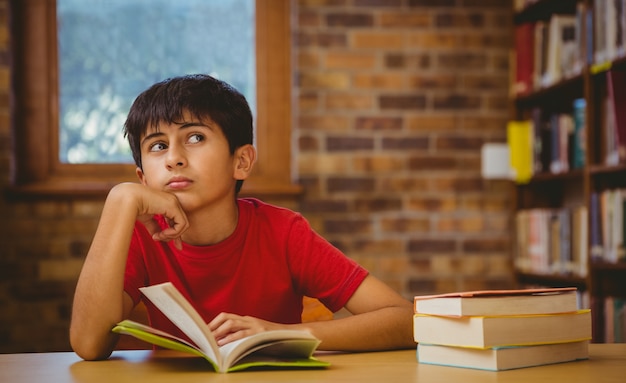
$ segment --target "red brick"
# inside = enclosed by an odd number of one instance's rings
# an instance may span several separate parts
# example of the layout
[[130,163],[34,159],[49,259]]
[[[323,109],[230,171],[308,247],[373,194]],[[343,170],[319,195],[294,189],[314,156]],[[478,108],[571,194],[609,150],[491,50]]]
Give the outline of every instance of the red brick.
[[410,137],[404,138],[400,137],[396,138],[386,137],[382,139],[382,148],[386,150],[419,150],[428,149],[431,140],[427,137]]
[[326,108],[333,111],[342,110],[347,110],[360,111],[373,109],[374,104],[374,100],[371,95],[366,94],[344,93],[334,93],[326,95]]
[[369,27],[373,26],[374,22],[373,16],[371,14],[363,13],[331,13],[326,15],[326,24],[330,27]]
[[396,211],[401,210],[402,204],[401,199],[397,198],[388,198],[375,197],[366,199],[364,198],[359,198],[354,201],[355,211],[360,212],[371,212],[392,211]]
[[373,192],[375,185],[375,180],[372,178],[347,178],[330,177],[327,181],[327,185],[329,193],[340,192]]
[[371,221],[367,220],[351,219],[336,219],[327,219],[324,224],[324,230],[329,233],[335,234],[340,233],[347,233],[352,235],[357,234],[367,234],[372,232],[372,225]]
[[405,47],[406,37],[404,33],[398,32],[382,32],[378,31],[374,32],[366,31],[355,31],[352,36],[352,47],[358,49],[399,49]]
[[354,157],[352,161],[352,167],[355,172],[366,173],[379,173],[400,172],[407,168],[406,159],[392,155],[375,155],[375,156],[360,155]]
[[462,248],[463,252],[470,253],[483,253],[483,254],[491,252],[505,252],[509,250],[510,242],[509,238],[491,238],[489,239],[468,239],[463,242]]
[[371,53],[363,53],[345,52],[328,52],[325,57],[324,63],[326,68],[333,69],[339,69],[362,70],[373,69],[376,65],[377,59],[375,55]]
[[407,87],[407,81],[405,75],[394,73],[385,73],[381,74],[355,74],[353,77],[353,84],[355,88],[365,89],[388,90],[392,90],[394,89],[399,90]]
[[436,15],[435,22],[436,27],[441,28],[449,28],[447,27],[471,29],[472,28],[479,28],[485,26],[485,14],[478,12],[468,12],[447,12]]
[[415,218],[397,217],[392,218],[385,218],[381,219],[380,224],[381,228],[383,232],[392,233],[427,233],[430,229],[430,223],[429,219],[425,218]]
[[351,124],[351,119],[341,115],[332,115],[327,113],[321,116],[315,115],[314,116],[308,115],[302,115],[298,121],[298,127],[302,130],[308,130],[331,131],[335,132],[340,131],[345,131],[349,129]]
[[308,136],[302,136],[298,138],[298,148],[302,151],[316,151],[320,148],[319,142],[316,137]]
[[435,196],[422,196],[410,198],[408,204],[409,209],[422,212],[436,212],[440,213],[449,212],[453,212],[459,209],[457,198],[453,196],[446,196],[439,195]]
[[308,199],[301,204],[301,208],[303,212],[313,212],[336,213],[348,212],[348,201],[339,199]]
[[347,36],[343,33],[322,33],[304,32],[300,32],[295,35],[294,40],[297,46],[301,47],[334,48],[345,48],[347,45]]
[[395,12],[383,12],[380,16],[380,25],[389,28],[422,28],[432,26],[432,17],[429,13],[413,12],[393,11]]
[[340,151],[367,150],[372,150],[374,146],[374,142],[373,138],[363,137],[339,137],[331,136],[326,138],[326,147],[329,152]]
[[420,192],[428,189],[429,180],[425,179],[421,179],[417,177],[413,176],[401,176],[399,177],[381,177],[381,191],[386,192],[411,193],[416,192]]
[[380,97],[379,102],[381,109],[386,110],[392,109],[409,110],[423,110],[426,106],[426,95],[417,94],[419,95],[384,95]]
[[403,119],[400,117],[386,117],[371,116],[367,117],[357,117],[355,124],[355,130],[401,130],[403,125]]
[[441,95],[435,95],[434,100],[434,108],[437,110],[473,110],[480,109],[481,105],[481,98],[477,96],[471,95],[457,94]]
[[408,250],[410,253],[419,254],[428,253],[426,254],[439,253],[454,253],[457,247],[455,239],[428,239],[416,239],[410,240],[408,246]]
[[435,147],[440,150],[470,151],[477,154],[480,153],[480,149],[485,141],[481,138],[468,136],[464,136],[460,135],[451,135],[441,136],[436,139],[435,143]]

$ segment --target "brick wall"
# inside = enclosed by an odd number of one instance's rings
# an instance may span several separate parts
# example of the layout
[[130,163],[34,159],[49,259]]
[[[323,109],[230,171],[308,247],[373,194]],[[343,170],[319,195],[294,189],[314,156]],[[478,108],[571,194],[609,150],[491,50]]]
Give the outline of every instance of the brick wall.
[[296,136],[299,152],[296,159],[300,180],[307,189],[302,211],[325,237],[408,297],[416,293],[511,286],[510,266],[507,251],[509,244],[507,210],[509,197],[504,184],[484,182],[480,177],[480,148],[483,142],[504,140],[504,127],[507,116],[508,50],[511,46],[510,3],[501,1],[353,0],[302,0],[298,5],[295,49],[297,110]]
[[[299,204],[302,212],[319,232],[409,299],[413,294],[464,289],[508,287],[512,282],[508,256],[509,238],[508,213],[509,194],[504,183],[481,181],[479,150],[483,142],[504,140],[504,124],[507,118],[508,52],[510,45],[510,4],[494,0],[299,0],[294,8],[294,163],[305,193]],[[91,200],[10,201],[0,197],[0,352],[68,350],[67,333],[73,288],[96,225],[103,202]],[[7,0],[0,0],[0,191],[10,182],[10,123]]]

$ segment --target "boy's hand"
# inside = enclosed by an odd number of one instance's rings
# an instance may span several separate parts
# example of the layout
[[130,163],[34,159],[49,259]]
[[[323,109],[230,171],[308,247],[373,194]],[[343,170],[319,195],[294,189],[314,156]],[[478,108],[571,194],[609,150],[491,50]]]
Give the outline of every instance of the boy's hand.
[[[113,187],[119,190],[124,196],[134,198],[137,206],[137,220],[141,222],[152,236],[154,240],[167,242],[172,240],[178,249],[182,248],[181,236],[189,225],[186,215],[181,206],[177,198],[174,194],[152,189],[143,185],[134,183],[125,183]],[[162,215],[167,221],[170,227],[162,229],[154,219],[154,215]]]
[[219,313],[208,325],[216,339],[219,346],[222,346],[233,341],[258,333],[270,330],[284,329],[287,325],[279,324],[248,316],[244,316],[228,313]]

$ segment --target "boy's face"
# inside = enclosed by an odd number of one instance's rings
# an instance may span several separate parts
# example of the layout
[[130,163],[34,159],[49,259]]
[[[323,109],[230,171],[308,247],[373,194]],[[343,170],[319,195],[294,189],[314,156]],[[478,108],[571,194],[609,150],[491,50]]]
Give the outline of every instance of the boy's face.
[[170,124],[160,123],[157,129],[150,127],[141,137],[141,147],[142,169],[136,169],[141,183],[151,188],[175,194],[184,210],[189,213],[222,201],[233,202],[236,179],[243,179],[248,176],[241,172],[241,152],[246,147],[238,148],[234,155],[230,154],[227,140],[219,126],[209,119],[199,120],[184,112],[182,122]]

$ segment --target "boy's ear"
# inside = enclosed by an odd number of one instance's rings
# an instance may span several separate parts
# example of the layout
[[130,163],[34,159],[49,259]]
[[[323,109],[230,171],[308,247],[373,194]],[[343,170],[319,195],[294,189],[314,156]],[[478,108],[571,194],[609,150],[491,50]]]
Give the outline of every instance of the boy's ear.
[[136,174],[138,177],[141,183],[141,184],[146,185],[146,179],[144,174],[141,168],[139,167],[137,167],[136,170]]
[[256,150],[253,145],[247,144],[236,149],[234,156],[234,172],[233,177],[237,180],[243,180],[247,178],[250,174],[252,172],[253,166],[256,160]]

